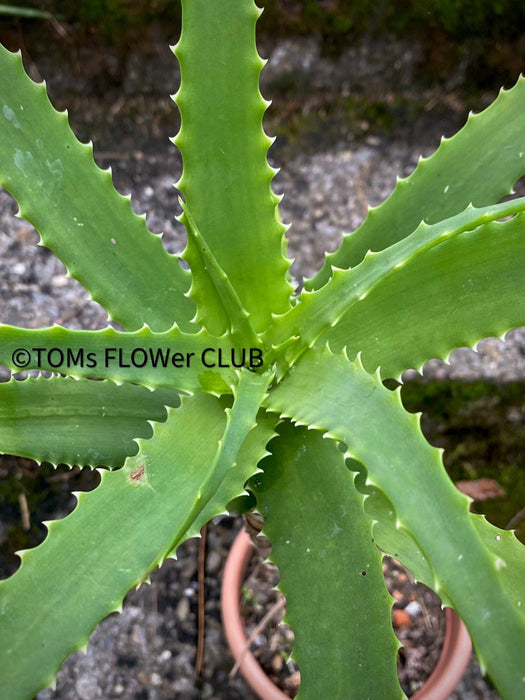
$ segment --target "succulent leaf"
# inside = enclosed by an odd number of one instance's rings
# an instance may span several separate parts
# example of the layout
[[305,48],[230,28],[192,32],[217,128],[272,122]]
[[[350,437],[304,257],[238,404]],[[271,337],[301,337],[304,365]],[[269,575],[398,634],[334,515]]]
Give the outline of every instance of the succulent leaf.
[[[257,333],[263,331],[271,320],[272,313],[284,313],[289,307],[292,288],[285,277],[290,263],[283,254],[285,228],[277,214],[278,197],[270,190],[274,172],[267,163],[267,151],[271,141],[262,130],[262,118],[267,106],[259,91],[259,74],[264,63],[258,55],[255,43],[255,24],[260,12],[251,0],[213,0],[182,0],[184,21],[181,37],[175,51],[181,67],[181,88],[175,98],[181,114],[181,129],[174,142],[181,150],[184,164],[183,175],[178,185],[197,225],[219,265],[225,271],[243,306],[250,315],[251,324]],[[210,279],[194,262],[199,259],[195,241],[190,235],[184,257],[192,266],[192,293],[198,303],[205,301],[207,308],[203,321],[210,332],[219,335],[228,329],[227,320]],[[213,121],[213,139],[209,128]]]
[[370,372],[380,366],[381,376],[398,378],[408,368],[420,369],[430,358],[447,359],[452,349],[460,346],[473,347],[482,339],[489,336],[501,337],[510,329],[520,325],[525,317],[525,297],[516,293],[525,278],[525,258],[523,244],[525,233],[525,215],[521,214],[507,221],[490,223],[447,240],[421,255],[409,258],[403,267],[381,280],[364,299],[353,305],[337,324],[322,336],[335,352],[346,346],[349,357],[355,357],[360,352],[363,363]]
[[[16,371],[23,369],[38,369],[64,373],[73,377],[92,377],[107,378],[117,382],[131,382],[150,388],[167,388],[191,392],[199,390],[224,393],[231,393],[231,386],[238,380],[232,362],[233,347],[228,338],[215,338],[203,331],[197,334],[187,334],[175,327],[164,333],[156,333],[145,327],[135,332],[120,332],[110,327],[97,331],[68,330],[58,325],[43,329],[26,329],[0,324],[0,363]],[[239,348],[233,359],[238,363],[250,355]]]
[[165,421],[167,415],[166,406],[177,407],[181,401],[177,391],[162,389],[154,391],[131,384],[117,385],[110,381],[73,380],[55,376],[46,379],[29,377],[24,381],[11,380],[0,384],[0,443],[2,452],[56,464],[122,466],[126,457],[137,452],[136,438],[149,438],[152,434],[151,421]]
[[513,186],[525,173],[525,136],[523,128],[523,115],[525,111],[525,78],[520,77],[515,86],[509,91],[502,90],[497,98],[487,109],[476,115],[470,114],[465,126],[451,138],[443,139],[437,151],[428,159],[421,159],[415,171],[407,178],[399,181],[395,190],[381,205],[371,210],[361,226],[345,238],[339,250],[327,256],[323,267],[315,277],[305,283],[306,289],[318,289],[326,283],[331,275],[331,267],[347,268],[357,265],[369,250],[377,252],[386,248],[412,233],[422,221],[431,224],[456,215],[471,203],[477,207],[484,207],[497,202],[512,191]]
[[[99,620],[120,607],[124,594],[162,561],[163,555],[172,545],[174,533],[186,516],[215,453],[217,443],[224,430],[226,419],[223,408],[215,397],[203,394],[186,398],[181,407],[170,411],[166,422],[155,424],[154,440],[139,441],[139,453],[120,470],[102,473],[101,485],[93,492],[79,494],[77,508],[66,518],[49,523],[49,534],[41,545],[23,554],[21,567],[11,578],[0,583],[0,626],[3,643],[0,648],[3,687],[7,697],[28,698],[52,682],[60,664],[72,653],[87,643],[89,635]],[[107,536],[117,532],[122,534],[119,538]]]
[[[239,451],[250,432],[257,427],[257,415],[271,379],[271,374],[259,374],[246,370],[239,373],[239,380],[234,390],[234,398],[233,407],[225,409],[226,425],[223,434],[218,442],[216,453],[203,477],[191,508],[176,532],[171,549],[176,547],[185,533],[189,531],[200,518],[200,528],[209,518],[202,520],[202,512],[217,495],[228,472],[234,468]],[[240,488],[244,485],[244,481],[237,482],[235,487],[238,491],[226,496],[226,500],[220,502],[220,507],[223,511],[226,504],[237,495]]]
[[[434,586],[434,577],[431,565],[417,544],[413,536],[396,521],[395,507],[382,489],[367,482],[366,467],[355,460],[349,460],[348,467],[357,472],[356,486],[360,492],[366,496],[364,511],[374,520],[373,534],[377,545],[386,553],[403,562],[415,578],[430,587]],[[493,559],[508,564],[513,561],[516,565],[502,566],[499,570],[499,575],[507,597],[517,608],[522,608],[524,588],[522,571],[525,566],[525,552],[522,544],[511,531],[504,531],[491,524],[481,515],[469,513],[469,520],[481,539],[486,550],[492,553]],[[453,605],[442,588],[440,594],[443,605]]]
[[[416,304],[414,289],[420,288],[422,297],[427,301],[441,284],[441,275],[449,275],[452,288],[449,299],[444,289],[445,299],[451,301],[453,292],[461,292],[454,299],[454,307],[459,307],[472,290],[472,278],[480,279],[487,274],[488,263],[483,250],[475,248],[471,257],[458,260],[453,257],[468,232],[484,228],[502,218],[518,214],[525,209],[525,198],[520,198],[478,210],[471,206],[456,216],[433,225],[421,223],[413,233],[387,249],[377,253],[368,253],[360,264],[353,268],[333,270],[333,276],[325,286],[314,292],[305,292],[297,305],[276,324],[271,341],[278,349],[294,336],[299,340],[285,351],[289,365],[305,347],[311,346],[320,338],[334,340],[334,347],[347,346],[354,357],[361,348],[356,342],[362,339],[366,350],[376,351],[376,357],[386,365],[385,377],[395,361],[400,362],[395,345],[404,343],[391,334],[387,340],[395,343],[391,359],[386,356],[389,351],[380,341],[381,323],[376,325],[375,300],[367,303],[367,298],[388,287],[387,297],[381,296],[383,304],[378,312],[392,317],[393,325],[400,301],[400,296],[409,284],[409,294],[405,294],[405,306]],[[434,318],[425,311],[428,336],[422,341],[428,345],[422,349],[418,343],[408,351],[425,361],[446,348],[448,352],[466,336],[475,335],[474,343],[481,338],[483,330],[491,330],[489,318],[483,318],[483,309],[475,306],[476,289],[472,297],[474,317],[465,329],[454,323],[454,314],[447,305],[445,313],[451,316],[441,338],[442,328],[436,325],[429,327]],[[497,250],[509,251],[502,264],[517,264],[514,258],[522,259],[515,240],[523,226],[523,216],[517,216],[498,229],[493,227],[488,230],[488,234],[499,230],[503,235],[509,228],[510,242],[498,235],[496,242],[502,241]],[[362,329],[353,325],[355,315],[364,307],[371,314],[372,332],[367,318]],[[414,329],[420,321],[420,315],[414,315],[409,341],[414,344]],[[496,318],[502,307],[508,305],[508,295],[502,295],[498,308],[492,315]],[[465,304],[462,320],[468,321],[469,305]],[[434,304],[441,303],[441,295],[434,296]],[[366,342],[365,332],[375,334]],[[459,265],[460,271],[455,280],[453,273]],[[485,286],[490,289],[490,282],[480,286],[480,294]],[[512,319],[520,317],[509,311]],[[368,351],[363,359],[367,365]],[[514,292],[516,278],[512,278]],[[490,248],[493,254],[496,243]],[[423,266],[426,274],[419,272]],[[384,321],[387,329],[390,322]]]
[[[230,281],[207,244],[198,228],[185,203],[181,201],[183,213],[180,219],[185,225],[192,243],[187,252],[186,259],[190,264],[191,269],[197,271],[197,275],[207,275],[211,284],[207,295],[203,296],[204,289],[199,289],[199,283],[189,291],[197,303],[197,321],[205,327],[221,327],[224,322],[232,338],[245,345],[249,344],[253,347],[260,345],[259,339],[254,331],[250,322],[250,316],[242,304]],[[217,326],[217,319],[210,316],[210,295],[222,308],[224,318],[219,326]]]
[[[254,470],[254,462],[266,453],[265,445],[272,431],[272,422],[263,420],[252,432],[257,433],[243,444],[238,426],[253,425],[253,416],[230,421],[230,430],[223,403],[214,396],[201,394],[184,398],[180,408],[168,410],[167,421],[154,424],[154,440],[139,440],[139,454],[128,459],[122,470],[103,472],[100,486],[92,492],[78,494],[78,506],[67,518],[49,523],[49,534],[41,545],[22,554],[22,566],[10,579],[0,582],[0,664],[4,694],[13,699],[32,697],[38,690],[52,683],[59,666],[69,654],[83,647],[96,624],[109,613],[120,609],[123,597],[130,588],[140,582],[182,541],[199,530],[206,520],[223,512],[225,502],[236,496]],[[238,458],[237,480],[230,480],[230,488],[222,491],[222,504],[210,499],[189,533],[182,528],[202,491],[203,481],[209,477],[210,465],[216,462],[221,439],[223,460]],[[107,533],[121,533],[119,539]],[[241,443],[239,455],[233,454]],[[223,461],[222,467],[232,466]]]
[[[507,698],[518,698],[523,691],[522,660],[525,656],[525,610],[509,595],[500,571],[508,564],[487,548],[469,516],[469,500],[454,487],[443,467],[439,451],[429,445],[420,432],[417,417],[405,412],[397,392],[391,392],[384,388],[378,376],[368,374],[359,362],[352,363],[343,355],[333,355],[328,349],[308,351],[269,395],[265,403],[267,407],[306,425],[326,431],[327,435],[347,445],[349,454],[366,466],[369,482],[383,490],[395,508],[397,525],[408,531],[432,566],[434,578],[433,587],[437,592],[443,591],[446,598],[461,614],[468,628],[481,660],[501,693]],[[525,582],[521,582],[521,593],[525,595]],[[506,639],[505,649],[499,644],[502,638]]]
[[[417,581],[421,581],[431,588],[434,584],[434,573],[430,562],[416,542],[410,532],[397,521],[397,514],[394,506],[386,494],[378,485],[367,482],[367,471],[364,465],[352,458],[347,458],[347,466],[355,475],[355,484],[358,491],[366,497],[364,503],[364,510],[373,521],[373,533],[375,542],[382,551],[403,563]],[[443,591],[440,592],[443,604],[448,604],[447,600],[443,598]]]
[[194,303],[185,296],[190,284],[189,274],[180,265],[177,259],[164,249],[160,237],[149,232],[144,219],[132,211],[129,200],[114,189],[110,172],[100,170],[93,161],[92,146],[78,141],[69,127],[67,114],[56,112],[49,102],[44,84],[35,84],[25,73],[20,56],[0,47],[0,185],[10,192],[19,204],[20,214],[38,230],[44,245],[50,248],[65,264],[69,273],[86,287],[92,298],[103,306],[112,318],[129,330],[136,330],[146,323],[156,331],[168,330],[176,321],[186,332],[193,330]]
[[265,521],[263,532],[272,542],[271,558],[280,569],[280,588],[287,598],[286,620],[296,632],[293,656],[301,669],[301,689],[298,697],[302,700],[324,697],[362,700],[367,697],[404,698],[397,679],[396,662],[399,645],[392,628],[391,615],[392,599],[386,590],[381,563],[382,556],[373,541],[371,519],[363,512],[363,498],[355,488],[352,475],[345,466],[344,457],[334,440],[325,440],[319,432],[296,426],[285,420],[279,427],[279,434],[269,445],[270,455],[260,463],[264,473],[250,480],[250,486],[257,498],[257,506]]
[[252,475],[260,471],[258,464],[268,453],[266,446],[275,435],[275,430],[278,420],[273,413],[260,410],[257,416],[257,424],[247,435],[237,455],[235,462],[232,467],[227,470],[222,481],[215,494],[204,507],[196,522],[188,531],[188,536],[197,535],[203,525],[220,513],[226,514],[229,510],[229,504],[239,498],[247,497],[247,492],[244,485]]

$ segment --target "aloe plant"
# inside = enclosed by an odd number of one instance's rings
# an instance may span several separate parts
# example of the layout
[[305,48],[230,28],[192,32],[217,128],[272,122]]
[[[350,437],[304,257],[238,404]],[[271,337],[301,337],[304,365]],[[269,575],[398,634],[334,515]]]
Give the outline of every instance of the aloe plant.
[[176,143],[183,155],[182,216],[188,235],[182,266],[113,188],[111,175],[94,165],[91,147],[75,140],[65,115],[52,109],[43,84],[34,84],[24,72],[20,55],[0,50],[0,183],[18,200],[20,213],[123,330],[71,331],[58,326],[35,330],[0,325],[0,364],[13,369],[49,370],[54,374],[0,383],[0,450],[42,461],[107,467],[96,491],[78,494],[77,508],[65,519],[48,523],[48,535],[40,546],[22,553],[20,570],[0,585],[0,679],[8,698],[25,698],[51,683],[66,656],[84,647],[97,622],[120,607],[123,596],[214,516],[255,501],[270,538],[296,639],[293,654],[301,668],[301,698],[402,698],[396,673],[397,641],[391,626],[391,600],[385,588],[381,564],[384,552],[396,557],[462,615],[482,664],[505,699],[522,698],[525,692],[525,556],[518,538],[469,512],[469,499],[456,490],[443,468],[441,454],[422,437],[418,417],[405,412],[398,393],[382,383],[452,350],[525,323],[524,272],[525,198],[502,201],[525,171],[525,80],[504,93],[419,166],[341,245],[299,296],[292,293],[285,237],[266,153],[271,141],[261,127],[266,106],[257,86],[263,63],[256,50],[255,29],[259,12],[252,0],[183,0],[183,29],[175,53],[181,67],[181,87],[175,98],[182,116]]

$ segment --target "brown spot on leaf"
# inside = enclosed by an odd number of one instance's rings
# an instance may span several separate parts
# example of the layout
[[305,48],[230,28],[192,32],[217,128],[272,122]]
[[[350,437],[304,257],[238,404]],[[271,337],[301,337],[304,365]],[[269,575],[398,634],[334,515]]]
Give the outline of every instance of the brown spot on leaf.
[[143,480],[144,478],[145,473],[145,469],[143,464],[140,465],[139,465],[130,473],[129,477],[131,481],[135,482],[139,482]]

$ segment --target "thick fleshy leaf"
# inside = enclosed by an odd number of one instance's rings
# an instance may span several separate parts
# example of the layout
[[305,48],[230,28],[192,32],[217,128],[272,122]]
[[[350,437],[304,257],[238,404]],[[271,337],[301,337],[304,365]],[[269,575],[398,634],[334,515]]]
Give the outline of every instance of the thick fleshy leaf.
[[250,366],[250,348],[233,348],[228,339],[211,337],[204,330],[197,334],[187,334],[176,328],[164,333],[156,333],[147,328],[128,333],[117,331],[111,327],[97,331],[82,331],[66,329],[58,325],[42,329],[26,329],[0,324],[0,365],[4,365],[15,371],[22,369],[38,369],[62,373],[74,377],[90,377],[107,378],[114,381],[135,383],[150,388],[170,388],[191,392],[199,390],[221,393],[231,393],[231,387],[237,380],[234,363],[240,366]]
[[356,266],[369,250],[380,251],[409,235],[422,221],[431,224],[458,214],[470,204],[480,208],[493,204],[512,191],[514,185],[525,173],[525,133],[523,127],[523,115],[525,111],[525,79],[521,77],[511,90],[501,91],[497,99],[480,114],[469,116],[466,126],[450,139],[443,139],[436,153],[427,159],[420,160],[418,167],[408,178],[399,181],[393,193],[379,206],[370,210],[366,219],[358,229],[346,237],[340,249],[326,258],[325,264],[318,274],[304,285],[309,289],[319,289],[331,276],[331,266],[345,268]]
[[[354,459],[347,459],[347,466],[355,475],[355,484],[360,493],[366,496],[364,507],[365,511],[374,521],[373,532],[376,544],[387,554],[402,562],[410,571],[415,579],[424,583],[431,588],[434,584],[434,573],[431,564],[409,531],[398,522],[395,507],[381,488],[368,482],[366,467]],[[448,601],[442,599],[442,603],[447,605]],[[443,597],[443,591],[440,592]]]
[[[180,219],[185,225],[191,241],[192,259],[192,270],[198,270],[198,274],[194,275],[195,287],[190,290],[190,294],[202,294],[203,290],[198,291],[198,287],[203,283],[199,279],[199,275],[202,275],[201,280],[205,278],[207,286],[211,286],[207,300],[211,296],[224,314],[226,327],[232,338],[241,344],[250,345],[256,347],[261,343],[250,322],[250,315],[243,306],[227,275],[220,265],[198,228],[186,205],[181,201],[183,213]],[[203,311],[203,305],[200,303],[197,316],[199,320],[206,321],[206,315]],[[205,301],[204,306],[208,306]]]
[[[182,0],[183,24],[181,37],[175,51],[181,67],[181,88],[175,98],[181,114],[181,129],[175,141],[183,156],[184,167],[179,186],[184,195],[187,206],[204,239],[235,290],[256,332],[264,330],[273,313],[282,313],[289,308],[291,288],[285,277],[290,263],[283,255],[285,225],[280,222],[277,211],[278,197],[270,190],[274,172],[267,163],[267,151],[271,141],[262,130],[262,118],[267,104],[261,97],[258,85],[260,70],[264,64],[258,55],[255,44],[255,26],[259,13],[253,0],[213,0]],[[191,295],[197,303],[199,320],[215,335],[220,335],[229,328],[229,320],[212,281],[200,264],[200,254],[195,240],[190,235],[184,256],[191,267],[193,276]]]
[[0,185],[10,192],[19,204],[20,215],[33,224],[41,236],[43,244],[52,249],[65,264],[71,277],[75,277],[108,312],[111,318],[130,330],[136,330],[146,323],[155,330],[162,331],[171,328],[175,322],[186,331],[193,330],[194,303],[184,295],[190,287],[189,273],[180,266],[178,259],[164,251],[160,237],[150,233],[143,218],[134,214],[127,199],[114,189],[110,172],[100,170],[94,163],[91,144],[80,144],[70,129],[66,113],[57,113],[49,102],[44,84],[35,84],[24,72],[21,57],[0,47]]
[[299,665],[301,674],[300,699],[337,698],[404,698],[397,679],[396,662],[399,644],[393,632],[391,620],[392,601],[385,587],[380,554],[373,540],[371,520],[363,511],[363,497],[358,493],[336,442],[323,439],[322,434],[283,422],[279,428],[279,436],[269,444],[270,455],[261,462],[264,473],[252,479],[250,485],[257,498],[258,509],[264,516],[264,532],[272,542],[271,558],[281,570],[279,587],[287,598],[286,620],[295,631],[294,658]]
[[[304,349],[319,340],[333,340],[337,350],[347,345],[352,356],[366,350],[363,360],[368,368],[368,354],[372,356],[375,370],[380,359],[386,377],[395,368],[406,369],[405,363],[409,357],[420,359],[419,365],[430,357],[448,355],[451,349],[469,339],[474,343],[496,327],[508,331],[507,320],[525,319],[519,304],[511,304],[525,256],[520,234],[525,228],[525,197],[482,209],[469,207],[459,215],[430,226],[423,223],[410,235],[380,253],[368,253],[360,264],[348,270],[334,270],[333,277],[324,287],[314,292],[303,292],[300,302],[277,323],[270,340],[278,349],[294,338],[298,339],[285,351],[289,365]],[[412,314],[406,336],[402,325],[397,323],[396,314],[404,318]],[[441,305],[443,327],[437,323],[439,312],[429,313],[432,308]],[[495,268],[494,279],[488,282],[484,279],[493,263]],[[479,228],[487,248],[482,248],[474,233]],[[510,221],[495,225],[500,218],[517,215]],[[511,270],[507,280],[504,273],[507,265]],[[484,313],[484,302],[489,303],[489,313]],[[386,338],[381,338],[383,317]],[[469,257],[457,257],[461,253],[472,253]],[[422,290],[416,295],[414,289]]]
[[409,532],[431,565],[434,577],[433,588],[444,595],[465,621],[482,662],[501,693],[509,698],[518,698],[523,692],[522,662],[525,657],[525,612],[522,604],[525,594],[525,578],[522,583],[519,600],[507,587],[501,572],[504,567],[524,567],[525,550],[521,547],[521,560],[505,560],[486,547],[469,515],[469,500],[456,489],[445,472],[439,451],[429,445],[420,432],[417,417],[405,412],[397,392],[391,392],[384,388],[379,377],[368,374],[358,362],[351,364],[344,355],[334,356],[326,349],[308,351],[278,386],[270,393],[266,403],[268,407],[309,426],[321,429],[348,446],[349,455],[366,465],[369,482],[384,491],[395,508],[396,524]]
[[260,470],[259,465],[260,460],[268,454],[266,447],[269,442],[275,435],[275,428],[278,420],[274,413],[261,410],[257,416],[257,425],[249,432],[244,441],[233,466],[226,471],[223,480],[214,496],[203,509],[197,521],[188,531],[189,536],[198,534],[202,525],[214,518],[220,512],[225,514],[233,512],[229,504],[248,497],[245,485],[249,477]]
[[143,387],[129,384],[117,385],[110,381],[75,380],[54,376],[47,379],[43,377],[0,383],[0,452],[58,464],[122,466],[126,457],[136,453],[137,449],[135,438],[150,438],[153,431],[149,421],[164,421],[167,415],[165,406],[177,407],[181,401],[176,391],[161,389],[151,391]]
[[[214,513],[203,519],[202,514],[210,504],[214,503],[227,474],[235,467],[237,456],[242,445],[252,430],[257,427],[257,415],[271,379],[271,375],[261,375],[245,370],[239,374],[239,380],[234,390],[234,400],[232,408],[225,408],[226,423],[223,435],[219,441],[215,455],[203,477],[193,503],[185,519],[176,530],[171,550],[177,547],[184,535],[197,527],[196,534],[205,523],[218,513]],[[238,495],[246,480],[246,474],[245,479],[234,485],[235,493],[224,495],[225,499],[216,506],[224,511],[227,504],[231,499]],[[148,460],[147,456],[141,455],[139,461]],[[251,466],[251,473],[255,472],[256,464]]]
[[472,347],[485,337],[502,335],[510,329],[525,324],[525,294],[519,292],[525,280],[525,215],[521,214],[508,221],[492,223],[449,239],[423,254],[408,259],[405,265],[384,278],[361,300],[354,304],[340,320],[322,336],[335,352],[346,346],[349,357],[354,357],[360,352],[363,363],[368,370],[374,371],[379,365],[382,377],[398,377],[408,368],[420,369],[425,362],[432,358],[446,359],[453,348],[463,346]]
[[[127,460],[122,470],[102,473],[101,485],[93,492],[78,494],[78,507],[64,519],[48,523],[49,534],[41,545],[22,554],[22,566],[11,578],[0,583],[0,679],[4,693],[11,699],[26,698],[52,683],[59,666],[67,656],[85,645],[92,630],[103,617],[120,607],[124,595],[188,537],[210,518],[223,512],[227,502],[237,495],[255,468],[254,461],[264,456],[271,423],[263,421],[253,430],[260,435],[244,439],[254,423],[253,409],[257,412],[252,383],[253,377],[249,377],[239,390],[237,415],[234,406],[229,418],[220,399],[206,394],[183,398],[181,409],[169,409],[167,422],[154,425],[154,440],[139,440],[139,454]],[[238,481],[229,480],[230,488],[222,490],[223,502],[217,501],[213,487],[221,488],[210,477],[210,465],[226,475],[236,459],[241,467],[237,472]]]
[[[124,594],[160,562],[173,544],[174,532],[185,518],[217,449],[217,443],[224,431],[226,416],[217,398],[206,395],[187,398],[180,409],[172,409],[166,422],[155,425],[154,439],[140,444],[139,454],[122,469],[114,472],[103,472],[100,486],[95,491],[78,494],[78,506],[67,518],[48,523],[49,535],[39,547],[23,552],[21,568],[11,578],[0,583],[0,634],[3,641],[0,647],[0,675],[4,694],[11,698],[27,698],[53,682],[58,668],[67,656],[83,647],[97,623],[109,613],[120,608]],[[111,536],[118,532],[122,537]]]
[[[395,508],[382,489],[367,482],[365,466],[354,460],[348,460],[347,466],[353,471],[357,471],[356,484],[359,491],[367,496],[365,502],[365,511],[374,521],[374,538],[378,546],[386,553],[403,562],[417,580],[424,583],[430,587],[434,585],[434,577],[431,565],[411,534],[397,522]],[[524,548],[513,532],[501,530],[488,522],[483,515],[469,513],[469,518],[487,550],[492,552],[493,557],[505,562],[514,562],[518,564],[499,568],[499,575],[503,583],[507,595],[520,609],[523,605],[523,568]],[[443,604],[452,605],[442,588],[440,594]]]

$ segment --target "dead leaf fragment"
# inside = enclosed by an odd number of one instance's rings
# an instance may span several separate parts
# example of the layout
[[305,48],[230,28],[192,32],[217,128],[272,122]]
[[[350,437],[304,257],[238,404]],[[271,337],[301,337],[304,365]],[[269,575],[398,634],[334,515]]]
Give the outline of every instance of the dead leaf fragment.
[[477,479],[461,481],[455,482],[456,487],[464,494],[471,497],[474,501],[481,502],[491,499],[504,497],[506,493],[502,487],[493,479],[487,478],[481,478]]

